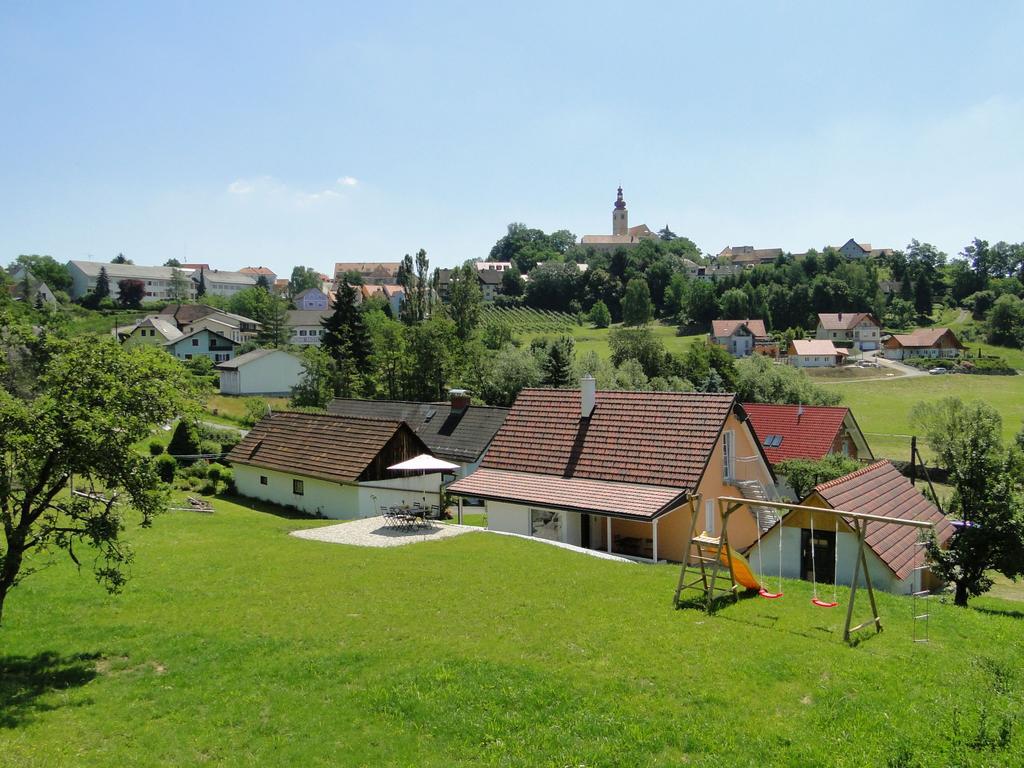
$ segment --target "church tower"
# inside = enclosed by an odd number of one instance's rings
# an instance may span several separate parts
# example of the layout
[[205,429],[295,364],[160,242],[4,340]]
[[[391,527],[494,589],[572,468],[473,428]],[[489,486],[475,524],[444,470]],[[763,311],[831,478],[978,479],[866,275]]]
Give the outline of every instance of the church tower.
[[628,235],[628,214],[623,197],[623,191],[620,185],[617,192],[617,197],[613,211],[613,226],[612,235]]

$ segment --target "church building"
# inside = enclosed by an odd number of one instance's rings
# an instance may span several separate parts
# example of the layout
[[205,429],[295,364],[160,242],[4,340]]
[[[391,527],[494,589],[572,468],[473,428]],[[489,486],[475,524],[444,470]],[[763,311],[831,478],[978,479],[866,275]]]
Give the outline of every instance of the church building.
[[657,235],[648,228],[646,224],[629,227],[628,222],[628,213],[623,196],[623,191],[620,185],[617,192],[617,196],[612,215],[612,235],[584,235],[580,244],[600,252],[612,251],[620,247],[630,248],[637,245],[645,239],[656,239]]

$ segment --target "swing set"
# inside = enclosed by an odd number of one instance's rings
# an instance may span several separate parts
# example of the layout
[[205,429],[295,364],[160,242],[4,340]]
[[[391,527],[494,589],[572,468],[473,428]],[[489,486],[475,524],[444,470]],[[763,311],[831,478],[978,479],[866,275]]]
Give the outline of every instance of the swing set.
[[[812,604],[823,609],[839,607],[837,588],[839,559],[838,548],[839,519],[843,518],[857,536],[857,546],[842,639],[849,644],[853,633],[874,623],[876,634],[882,627],[868,565],[865,542],[869,523],[882,523],[934,530],[934,524],[926,521],[890,517],[796,504],[731,497],[718,497],[721,534],[716,537],[706,532],[696,533],[697,511],[700,507],[700,495],[689,499],[691,521],[688,542],[674,601],[679,608],[681,593],[690,587],[703,590],[707,612],[713,611],[716,598],[732,596],[735,600],[742,585],[757,590],[760,597],[774,601],[783,597],[783,538],[780,530],[778,534],[778,589],[772,590],[765,583],[761,542],[761,527],[755,514],[758,566],[754,588],[750,580],[749,567],[745,558],[728,545],[728,519],[741,508],[755,506],[779,510],[780,526],[785,525],[786,516],[791,513],[806,513],[810,519],[811,570],[813,589]],[[832,516],[836,538],[834,549],[834,572],[831,601],[819,596],[815,544],[814,515]],[[872,618],[851,627],[856,595],[861,577],[868,595]],[[691,572],[696,578],[686,581]]]

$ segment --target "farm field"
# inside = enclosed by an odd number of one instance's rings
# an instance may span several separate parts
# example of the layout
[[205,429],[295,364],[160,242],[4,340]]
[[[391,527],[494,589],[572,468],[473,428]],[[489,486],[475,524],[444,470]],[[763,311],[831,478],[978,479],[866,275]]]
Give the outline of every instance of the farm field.
[[395,549],[363,549],[288,538],[287,531],[325,522],[287,519],[218,499],[215,514],[168,513],[151,530],[130,533],[137,552],[132,578],[123,596],[107,597],[91,578],[64,561],[33,576],[12,593],[0,632],[0,750],[5,764],[22,766],[190,765],[194,764],[459,766],[482,765],[762,766],[767,765],[1021,765],[1024,746],[1020,604],[987,597],[964,609],[935,604],[928,644],[912,644],[909,599],[881,594],[879,606],[887,629],[851,648],[840,643],[843,612],[812,608],[810,584],[787,581],[783,600],[744,599],[713,616],[670,607],[677,568],[608,562],[532,542],[482,533]]
[[[1024,376],[944,375],[844,383],[836,386],[843,399],[843,404],[851,407],[876,456],[908,460],[912,429],[909,417],[912,407],[921,401],[931,401],[951,396],[959,397],[966,401],[979,400],[990,404],[1002,414],[1004,440],[1012,440],[1024,422]],[[922,445],[922,452],[927,459],[930,453],[926,446]]]

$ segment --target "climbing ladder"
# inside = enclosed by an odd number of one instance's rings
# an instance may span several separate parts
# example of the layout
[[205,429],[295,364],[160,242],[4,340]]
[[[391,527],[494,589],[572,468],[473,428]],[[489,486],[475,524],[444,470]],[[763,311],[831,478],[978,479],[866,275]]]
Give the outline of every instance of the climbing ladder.
[[[920,588],[912,593],[913,643],[924,643],[929,642],[929,623],[932,594],[930,590],[923,588],[922,573],[930,568],[926,563],[914,568],[913,572],[918,575],[915,586]],[[916,546],[926,546],[927,542],[922,537],[916,542]]]
[[728,531],[723,523],[721,536],[715,537],[704,532],[696,535],[700,496],[689,499],[691,519],[687,546],[674,599],[674,606],[679,607],[681,594],[684,590],[696,587],[704,593],[707,611],[712,611],[716,597],[730,596],[736,597],[739,587],[734,576],[731,552],[728,545]]

